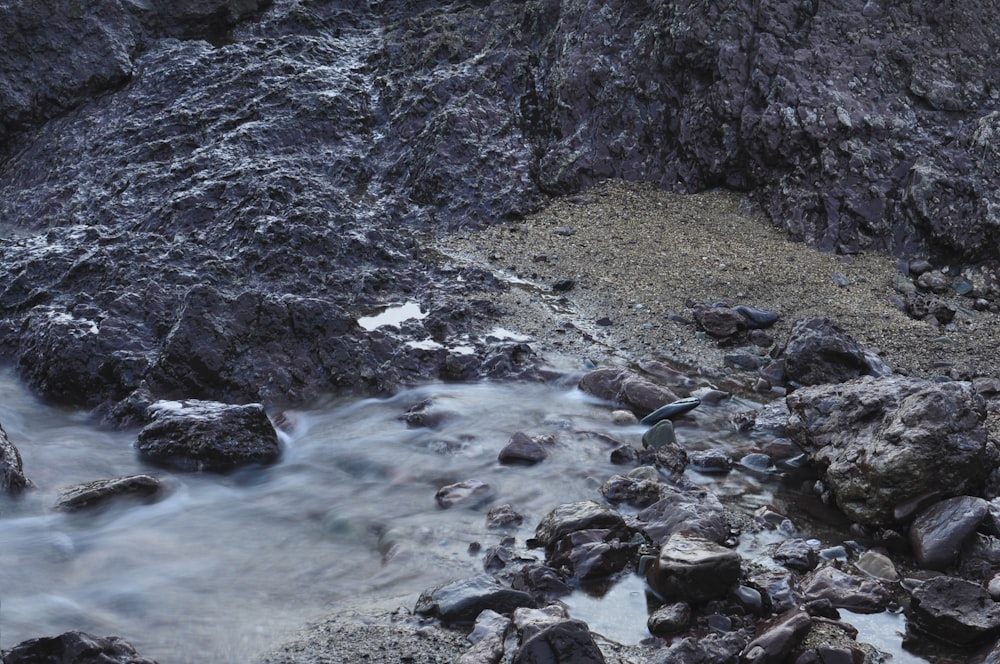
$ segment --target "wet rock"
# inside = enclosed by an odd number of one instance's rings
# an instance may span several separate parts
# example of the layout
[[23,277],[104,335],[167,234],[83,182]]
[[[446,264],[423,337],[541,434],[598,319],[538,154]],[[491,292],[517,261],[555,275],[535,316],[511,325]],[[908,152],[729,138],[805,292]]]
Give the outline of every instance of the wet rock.
[[415,608],[415,612],[422,615],[436,617],[448,624],[472,624],[482,611],[489,609],[502,614],[508,614],[518,607],[536,608],[535,600],[527,593],[504,586],[490,575],[480,575],[457,581],[426,591],[418,598]]
[[992,536],[981,533],[973,533],[967,540],[959,556],[957,568],[960,575],[969,580],[987,580],[1000,571],[1000,537]]
[[1000,604],[994,601],[982,586],[955,577],[941,576],[927,580],[914,589],[908,617],[917,627],[936,638],[962,647],[996,637],[1000,632]]
[[886,609],[891,601],[890,594],[879,582],[849,574],[827,564],[810,574],[801,581],[801,591],[807,602],[820,599],[829,600],[833,607],[845,609],[859,613],[877,613]]
[[475,507],[491,498],[492,490],[488,484],[479,480],[471,479],[441,487],[435,494],[435,499],[440,507],[447,509],[458,504],[464,504]]
[[664,420],[658,422],[643,434],[642,441],[644,447],[656,450],[669,446],[677,445],[677,441],[672,422],[669,420]]
[[666,636],[689,630],[692,614],[691,606],[685,602],[673,602],[660,607],[651,613],[647,621],[647,627],[650,633],[657,636]]
[[573,590],[564,576],[558,571],[547,565],[529,563],[520,568],[511,580],[512,587],[529,593],[538,600],[539,604],[570,594]]
[[521,646],[513,660],[514,664],[604,664],[605,659],[590,633],[586,623],[576,620],[566,620],[547,627],[525,641]]
[[889,525],[908,516],[905,506],[933,495],[975,494],[985,481],[987,469],[993,467],[996,453],[984,430],[985,403],[968,382],[932,383],[918,379],[891,376],[879,378],[864,378],[842,384],[801,388],[788,396],[788,435],[824,473],[824,481],[833,492],[838,507],[852,520],[871,525]]
[[533,465],[542,461],[547,457],[547,452],[541,441],[545,437],[530,437],[522,432],[516,432],[498,455],[498,459],[501,463]]
[[512,615],[512,622],[518,633],[521,642],[526,641],[550,626],[566,620],[569,618],[566,608],[560,604],[551,604],[537,609],[527,608],[517,608]]
[[667,388],[651,381],[628,369],[616,368],[601,368],[586,374],[580,381],[579,386],[581,390],[601,399],[623,404],[631,408],[639,414],[645,415],[654,411],[665,403],[677,402],[677,397]]
[[535,538],[540,546],[550,549],[561,539],[568,534],[582,530],[605,529],[615,531],[628,531],[622,516],[618,512],[593,501],[582,501],[560,505],[548,513],[536,527]]
[[660,486],[661,499],[639,512],[636,516],[637,523],[656,545],[665,544],[674,533],[688,532],[717,543],[723,543],[729,536],[729,527],[722,504],[714,494],[706,490],[697,488],[682,489],[666,484]]
[[922,512],[914,521],[910,529],[910,539],[915,557],[920,567],[945,571],[956,559],[965,541],[980,525],[988,514],[988,502],[984,499],[972,496],[958,496],[934,504]]
[[666,600],[682,600],[700,603],[725,595],[738,580],[740,573],[740,557],[736,552],[706,539],[689,534],[675,533],[661,547],[656,561],[647,572],[646,578],[651,587]]
[[280,455],[281,450],[277,435],[260,404],[237,405],[193,400],[180,401],[158,401],[148,408],[152,421],[139,431],[136,447],[142,456],[154,462],[183,470],[201,470],[223,472],[250,464],[267,464],[275,462]]
[[741,656],[743,661],[762,664],[782,662],[798,647],[812,626],[812,619],[807,612],[799,610],[794,610],[786,613],[767,623],[758,626],[757,631],[758,635],[747,645]]
[[732,467],[732,459],[722,450],[714,449],[696,452],[692,452],[689,456],[691,468],[699,473],[708,474],[725,474],[731,471]]
[[791,538],[780,544],[773,554],[774,560],[790,569],[803,572],[814,569],[820,560],[817,551],[802,538]]
[[660,497],[660,483],[654,480],[625,476],[615,474],[601,485],[601,493],[610,503],[624,503],[638,507],[645,507],[657,501]]
[[737,664],[741,661],[739,655],[747,645],[747,636],[737,632],[731,632],[723,634],[711,633],[704,636],[696,637],[686,637],[673,643],[667,648],[654,654],[649,660],[649,664]]
[[639,544],[631,538],[631,532],[627,531],[602,529],[576,530],[559,539],[547,557],[547,563],[554,568],[567,570],[569,575],[583,582],[608,578],[624,570],[637,556]]
[[17,449],[9,439],[5,431],[0,426],[0,490],[15,496],[31,484],[24,475],[22,459]]
[[511,624],[511,619],[489,609],[480,613],[476,618],[474,628],[467,638],[473,646],[456,660],[455,664],[483,664],[499,662],[504,653],[504,642],[505,636]]
[[697,397],[686,397],[662,406],[643,418],[640,423],[647,426],[652,426],[663,420],[671,420],[684,414],[696,408],[701,404],[701,400]]
[[639,421],[635,414],[628,410],[619,409],[611,412],[610,416],[613,423],[620,426],[628,426],[638,424]]
[[97,637],[81,631],[69,631],[58,636],[38,638],[25,641],[2,653],[4,664],[34,664],[41,662],[56,664],[105,664],[110,661],[119,664],[156,664],[155,661],[141,656],[130,643],[117,636]]
[[860,571],[878,580],[892,583],[898,581],[900,577],[892,561],[888,556],[873,550],[868,550],[861,555],[854,566]]
[[802,601],[795,575],[791,572],[786,570],[766,570],[751,573],[749,580],[766,594],[768,602],[775,613],[783,613],[797,607]]
[[884,375],[886,369],[883,364],[860,347],[854,339],[835,323],[828,319],[812,317],[798,320],[793,327],[783,353],[785,378],[799,385],[816,385],[830,383],[838,383],[866,375]]
[[488,528],[503,528],[517,526],[523,522],[523,516],[519,513],[509,504],[503,504],[490,508],[486,517],[486,524]]
[[161,493],[163,488],[161,482],[157,479],[148,475],[136,475],[106,480],[100,480],[79,485],[69,488],[61,493],[55,505],[56,510],[68,512],[73,512],[102,506],[118,498],[133,498],[147,501],[156,497]]

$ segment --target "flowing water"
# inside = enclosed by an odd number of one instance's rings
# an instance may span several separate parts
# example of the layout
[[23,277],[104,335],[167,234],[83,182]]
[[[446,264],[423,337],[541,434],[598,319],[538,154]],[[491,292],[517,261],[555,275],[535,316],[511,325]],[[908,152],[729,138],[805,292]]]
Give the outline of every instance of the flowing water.
[[[0,421],[23,458],[25,472],[36,487],[21,498],[0,500],[0,649],[27,639],[78,628],[98,635],[119,635],[162,664],[190,662],[242,662],[289,637],[296,629],[345,605],[412,606],[419,592],[436,584],[482,572],[481,557],[469,552],[471,543],[492,547],[504,533],[484,527],[488,506],[510,502],[526,519],[512,534],[522,546],[542,517],[559,503],[600,498],[599,485],[622,468],[609,463],[610,444],[598,432],[638,446],[643,428],[612,425],[608,406],[577,391],[573,384],[434,384],[408,390],[388,399],[332,400],[314,409],[284,413],[283,456],[277,465],[224,475],[170,472],[143,464],[134,453],[135,432],[98,430],[82,414],[39,405],[9,373],[0,377]],[[646,600],[642,580],[630,576],[601,597],[578,593],[566,600],[572,614],[612,639],[634,644],[645,637]],[[51,509],[61,490],[73,484],[138,473],[154,474],[169,487],[166,497],[152,504],[121,504],[93,513],[62,514]],[[729,425],[730,416],[753,405],[733,400],[724,405],[699,408],[676,427],[680,441],[690,449],[723,448],[739,459],[753,444]],[[688,473],[749,512],[772,499],[773,484],[738,471],[722,477]],[[531,467],[501,466],[496,456],[514,431],[555,436],[548,460]],[[441,510],[434,498],[439,487],[468,479],[482,480],[492,488],[487,502]],[[409,428],[403,415],[416,406],[434,415],[435,428]]]

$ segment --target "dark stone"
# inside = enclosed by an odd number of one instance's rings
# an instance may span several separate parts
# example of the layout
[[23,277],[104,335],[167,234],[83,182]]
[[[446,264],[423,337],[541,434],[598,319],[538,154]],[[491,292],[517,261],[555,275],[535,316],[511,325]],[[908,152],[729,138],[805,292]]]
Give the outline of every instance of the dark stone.
[[978,528],[988,514],[988,502],[984,499],[972,496],[958,496],[934,504],[922,512],[914,521],[910,529],[910,539],[915,557],[920,567],[945,571],[956,559],[966,539]]
[[498,460],[502,463],[532,465],[542,461],[548,456],[545,448],[537,438],[533,438],[522,432],[515,432],[498,456]]
[[[987,581],[1000,572],[1000,538],[982,533],[973,533],[967,540],[959,556],[957,568],[962,577],[971,580]],[[1000,599],[999,593],[994,599]]]
[[768,664],[772,662],[784,662],[794,649],[798,647],[812,626],[812,617],[804,611],[794,610],[781,615],[769,622],[757,626],[757,635],[746,647],[741,656],[744,661],[759,664]]
[[666,387],[658,385],[628,369],[614,368],[601,368],[590,372],[581,379],[579,385],[580,389],[592,395],[605,400],[622,404],[643,415],[653,412],[663,404],[676,401],[677,397]]
[[640,424],[648,426],[652,426],[663,420],[671,420],[698,407],[702,401],[697,397],[692,396],[677,400],[660,407],[640,420]]
[[623,502],[638,507],[645,507],[654,503],[660,498],[660,482],[638,477],[625,476],[615,474],[601,485],[601,493],[610,503],[618,503]]
[[132,476],[91,482],[72,487],[62,492],[55,505],[55,509],[62,511],[71,512],[94,508],[105,505],[111,501],[120,498],[136,498],[142,500],[149,500],[158,496],[162,491],[162,483],[157,479],[147,475]]
[[514,658],[514,664],[604,664],[606,660],[591,635],[586,623],[576,620],[559,621],[543,629],[523,643]]
[[729,527],[722,504],[714,494],[704,489],[694,488],[683,490],[665,483],[660,487],[661,499],[639,512],[636,516],[637,523],[656,545],[662,545],[676,532],[688,532],[717,543],[723,543],[729,536]]
[[882,364],[863,350],[854,339],[835,323],[827,319],[814,317],[798,320],[793,327],[783,353],[786,380],[802,385],[814,385],[842,382],[865,375],[880,375],[884,372]]
[[98,637],[79,631],[69,631],[58,636],[38,638],[25,641],[2,653],[4,664],[106,664],[110,662],[117,664],[156,664],[155,661],[141,656],[130,643],[117,636]]
[[511,580],[512,588],[525,591],[537,598],[539,605],[548,604],[551,600],[570,594],[573,590],[564,575],[559,571],[543,564],[533,564],[529,563],[520,568]]
[[23,472],[23,462],[17,449],[10,441],[5,431],[0,425],[0,491],[16,495],[31,485]]
[[439,618],[443,622],[451,624],[472,624],[483,610],[490,609],[502,614],[511,612],[518,607],[536,608],[536,603],[529,593],[505,587],[490,575],[481,575],[446,584],[425,592],[418,598],[415,608],[415,613]]
[[694,317],[699,327],[709,335],[722,341],[728,341],[746,331],[749,320],[738,311],[729,307],[700,305],[694,308]]
[[571,576],[582,582],[604,579],[619,573],[636,558],[639,545],[628,537],[631,533],[626,531],[602,529],[578,530],[568,534],[558,540],[547,558],[547,563],[554,568],[565,568]]
[[674,642],[668,647],[653,654],[649,660],[649,664],[737,664],[741,661],[740,654],[746,646],[748,637],[735,631],[723,634],[710,633],[706,635],[697,637],[689,636]]
[[693,452],[689,455],[690,467],[697,472],[704,474],[725,474],[731,471],[732,467],[732,460],[727,453],[720,449],[708,450]]
[[271,464],[279,458],[281,450],[277,435],[260,404],[237,405],[192,400],[180,401],[158,401],[148,408],[152,421],[139,432],[136,447],[142,456],[154,462],[183,470],[201,470],[223,472],[250,464]]
[[913,590],[908,616],[921,630],[941,640],[961,646],[966,646],[993,638],[1000,634],[1000,604],[994,601],[982,586],[954,577],[940,576],[925,581]]
[[984,430],[985,402],[967,382],[933,383],[918,379],[890,376],[881,378],[864,378],[837,385],[800,388],[786,398],[789,411],[787,434],[824,474],[824,481],[835,496],[838,507],[852,520],[869,525],[889,526],[908,515],[905,506],[935,495],[942,497],[978,493],[998,454]]
[[690,605],[685,602],[673,602],[660,607],[651,613],[647,621],[647,627],[650,633],[657,636],[665,636],[687,631],[691,625],[692,611]]
[[503,504],[490,508],[486,517],[486,524],[488,528],[503,528],[517,526],[523,522],[523,516],[516,511],[510,504]]
[[700,603],[724,596],[738,581],[741,569],[739,555],[733,550],[697,536],[675,532],[661,547],[656,562],[647,571],[646,578],[651,587],[667,601],[678,600]]
[[763,329],[773,326],[779,319],[779,315],[775,312],[769,310],[743,305],[738,305],[733,309],[746,319],[746,326],[751,329]]
[[800,538],[793,538],[785,541],[775,550],[773,557],[777,562],[791,569],[804,572],[814,569],[818,563],[819,559],[817,551],[804,540]]
[[879,582],[849,574],[827,564],[810,574],[801,581],[801,591],[807,602],[819,599],[829,600],[833,607],[861,613],[877,613],[886,609],[889,605],[891,598],[890,594]]
[[591,500],[560,505],[548,513],[536,527],[535,538],[541,546],[550,549],[561,539],[571,533],[582,530],[605,529],[621,532],[628,530],[622,516],[617,512]]
[[471,507],[476,507],[489,500],[492,494],[492,490],[489,485],[479,480],[471,479],[441,487],[435,494],[435,500],[440,507],[447,509],[458,504],[464,504]]

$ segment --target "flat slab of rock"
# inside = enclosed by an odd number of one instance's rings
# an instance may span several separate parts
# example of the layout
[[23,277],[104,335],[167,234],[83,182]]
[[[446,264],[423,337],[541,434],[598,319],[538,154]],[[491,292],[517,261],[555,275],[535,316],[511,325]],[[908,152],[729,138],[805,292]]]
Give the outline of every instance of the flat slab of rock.
[[737,552],[706,539],[688,534],[676,533],[661,548],[657,559],[647,572],[647,581],[653,589],[668,601],[681,600],[698,603],[722,596],[738,581],[741,569],[741,561]]
[[1000,604],[993,600],[986,589],[979,585],[955,577],[941,576],[926,581],[914,590],[908,616],[919,628],[937,638],[961,646],[965,646],[996,637],[1000,632]]
[[638,414],[644,416],[653,412],[665,404],[677,401],[678,397],[667,387],[657,384],[629,369],[608,367],[597,369],[583,376],[578,386],[581,390],[599,398],[628,406]]
[[0,426],[0,490],[12,494],[20,493],[24,489],[30,485],[23,472],[22,460],[16,447],[10,441],[5,431]]
[[976,496],[959,496],[938,502],[923,511],[914,521],[910,529],[910,539],[915,558],[921,567],[929,569],[945,570],[955,561],[966,538],[974,532],[989,513],[989,502]]
[[837,506],[852,520],[882,527],[907,518],[906,506],[934,494],[943,497],[976,493],[995,464],[996,450],[989,443],[984,424],[986,412],[984,400],[968,382],[933,383],[915,378],[891,376],[879,378],[867,377],[835,385],[823,385],[798,389],[786,398],[789,412],[786,433],[824,472],[824,480],[835,495]]
[[162,483],[157,479],[148,475],[137,475],[127,477],[99,480],[71,487],[62,492],[55,505],[55,509],[60,511],[71,512],[94,508],[105,505],[114,500],[120,498],[150,499],[158,495],[162,489]]
[[277,435],[260,404],[235,405],[208,401],[188,400],[184,401],[157,401],[149,407],[153,420],[139,432],[136,447],[143,456],[153,462],[182,470],[200,470],[224,472],[248,465],[273,463],[280,457],[281,449]]
[[416,613],[440,618],[443,622],[453,624],[472,624],[482,611],[489,609],[502,614],[508,614],[518,607],[536,608],[536,603],[530,594],[504,586],[491,576],[484,574],[443,585],[423,593],[418,600],[415,609]]
[[701,488],[682,490],[668,484],[660,484],[660,499],[641,511],[637,516],[637,521],[644,532],[658,545],[663,545],[675,532],[686,531],[717,543],[723,543],[729,535],[729,528],[723,505],[713,493]]
[[887,609],[891,598],[887,590],[877,581],[849,574],[830,566],[825,566],[808,575],[801,583],[801,591],[806,601],[821,600],[829,600],[832,606],[860,613],[877,613]]

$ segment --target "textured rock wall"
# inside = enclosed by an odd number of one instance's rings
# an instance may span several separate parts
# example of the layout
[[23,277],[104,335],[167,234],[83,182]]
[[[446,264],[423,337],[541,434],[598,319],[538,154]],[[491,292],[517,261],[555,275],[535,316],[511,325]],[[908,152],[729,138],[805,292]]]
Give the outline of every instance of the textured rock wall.
[[[550,195],[574,192],[609,176],[648,181],[682,192],[722,186],[750,191],[774,220],[802,240],[827,250],[875,249],[967,263],[995,258],[1000,238],[997,193],[998,71],[992,57],[1000,43],[994,3],[984,0],[933,2],[738,0],[711,3],[566,0],[445,4],[397,1],[247,0],[104,0],[86,5],[48,0],[0,3],[0,223],[0,348],[39,391],[52,398],[91,406],[113,404],[142,388],[166,397],[244,400],[285,396],[295,401],[328,389],[383,390],[402,378],[433,374],[446,361],[442,353],[416,354],[398,339],[345,324],[336,341],[315,338],[316,328],[293,324],[328,309],[337,321],[437,284],[431,307],[447,312],[454,274],[438,274],[416,239],[427,228],[486,224],[528,213]],[[206,314],[216,328],[195,352],[175,352]],[[453,333],[470,324],[468,312],[431,317]],[[221,377],[207,370],[206,356],[239,365]],[[224,316],[192,308],[208,302],[237,305]],[[267,318],[266,333],[243,334],[259,314]],[[483,275],[466,274],[463,288],[474,287]]]

